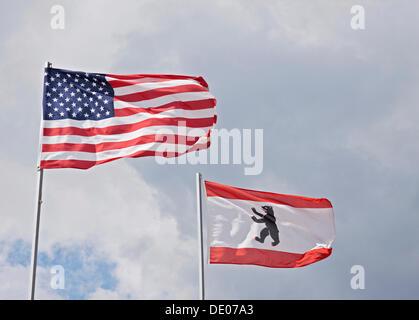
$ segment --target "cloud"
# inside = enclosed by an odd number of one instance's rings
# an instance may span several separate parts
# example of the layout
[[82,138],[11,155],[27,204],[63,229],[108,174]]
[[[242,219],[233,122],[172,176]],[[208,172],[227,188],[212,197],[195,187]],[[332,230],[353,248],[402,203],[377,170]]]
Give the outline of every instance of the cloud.
[[[275,192],[330,197],[335,207],[337,234],[334,254],[327,260],[300,270],[269,270],[247,266],[207,266],[207,296],[215,298],[373,298],[417,296],[417,281],[413,281],[418,258],[415,209],[418,186],[408,173],[417,172],[417,80],[417,4],[403,2],[360,1],[366,8],[366,31],[355,32],[350,27],[352,1],[306,1],[215,1],[210,5],[203,1],[87,1],[62,1],[66,14],[66,29],[59,31],[50,29],[50,9],[55,1],[9,3],[0,36],[1,42],[0,91],[2,97],[0,125],[1,214],[0,242],[4,243],[0,267],[0,297],[26,298],[29,274],[28,249],[32,239],[36,183],[36,172],[43,65],[48,60],[58,67],[98,72],[121,73],[180,73],[204,75],[218,100],[219,127],[264,128],[264,172],[258,177],[244,177],[241,166],[158,166],[153,159],[119,160],[84,172],[75,170],[53,170],[45,172],[45,189],[41,223],[39,283],[38,297],[67,298],[194,298],[197,294],[197,275],[194,173],[199,170],[211,181]],[[51,291],[49,265],[62,262],[72,274],[67,292]],[[350,289],[350,266],[363,263],[367,274],[367,290],[361,294]],[[394,262],[387,263],[389,249]]]
[[[16,255],[16,247],[14,247],[12,242],[8,241],[1,241],[0,244],[0,299],[25,299],[29,298],[30,268],[29,264],[24,264],[15,263],[18,261],[10,261],[10,255]],[[39,288],[38,297],[44,299],[60,299],[59,295],[45,287]],[[38,271],[39,277],[41,281],[46,280],[46,276],[49,270],[39,266]]]
[[[87,282],[95,280],[83,277],[83,272],[89,273],[90,261],[103,261],[108,264],[113,264],[111,272],[116,281],[114,290],[120,298],[156,298],[163,297],[182,298],[193,297],[195,288],[191,283],[184,280],[189,278],[190,265],[194,263],[195,241],[180,234],[175,216],[170,215],[170,208],[160,207],[160,201],[165,195],[146,184],[137,171],[122,161],[111,165],[104,165],[88,171],[66,170],[47,171],[44,175],[44,199],[41,220],[40,250],[45,256],[44,261],[45,267],[58,263],[71,272],[80,272],[79,276]],[[2,204],[1,212],[8,212],[3,218],[0,239],[20,240],[30,243],[32,231],[28,226],[33,210],[28,202],[19,199],[34,198],[30,196],[34,186],[22,184],[23,177],[32,170],[3,160],[2,167],[14,168],[6,187],[2,185],[2,195],[10,201]],[[64,258],[69,255],[80,256],[81,262],[75,265],[75,259]],[[39,287],[44,289],[50,284],[41,281]],[[64,252],[57,251],[57,247],[64,248]],[[21,265],[15,267],[24,273]],[[96,286],[101,293],[101,283]],[[77,285],[69,283],[69,287]]]
[[419,96],[416,89],[418,85],[413,85],[410,90],[406,90],[406,94],[397,101],[394,102],[388,111],[377,115],[377,119],[368,125],[353,131],[348,138],[347,147],[365,160],[369,160],[374,162],[383,169],[391,169],[400,172],[410,173],[418,171],[419,155],[419,129],[418,125],[419,119],[419,109],[417,103]]

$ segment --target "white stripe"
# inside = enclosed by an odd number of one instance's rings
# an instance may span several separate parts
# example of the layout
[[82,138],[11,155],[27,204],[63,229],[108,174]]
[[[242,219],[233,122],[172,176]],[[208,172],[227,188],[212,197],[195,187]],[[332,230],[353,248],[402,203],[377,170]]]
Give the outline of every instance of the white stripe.
[[172,87],[184,85],[197,85],[203,87],[198,81],[192,80],[169,80],[167,81],[147,83],[138,83],[127,86],[120,87],[114,88],[114,96],[118,96],[136,93],[147,91],[155,89],[159,89]]
[[[180,152],[182,153],[191,148],[192,146],[169,144],[165,143],[153,142],[147,144],[137,145],[120,149],[109,150],[95,153],[73,151],[51,152],[43,152],[41,155],[41,160],[74,160],[95,161],[99,161],[111,159],[121,157],[126,157],[131,155],[139,151],[150,150],[154,151],[167,152]],[[205,142],[205,139],[200,139],[199,143]]]
[[207,91],[201,92],[186,92],[167,95],[160,97],[152,99],[135,102],[127,102],[116,100],[114,100],[114,109],[120,109],[128,107],[153,108],[164,105],[173,102],[178,101],[183,102],[203,100],[209,99],[213,99],[215,98],[211,93]]
[[272,239],[269,235],[263,244],[254,240],[255,236],[259,236],[261,230],[265,227],[265,223],[256,223],[250,218],[254,214],[256,218],[260,218],[253,213],[251,209],[253,207],[260,213],[265,214],[260,207],[268,203],[244,200],[232,199],[227,199],[220,197],[207,197],[207,212],[208,234],[209,237],[208,246],[215,247],[248,248],[256,248],[295,253],[304,253],[312,249],[319,248],[330,248],[335,236],[334,216],[333,208],[297,208],[284,205],[269,203],[273,208],[277,226],[279,230],[279,235],[280,243],[276,246],[271,246]]
[[[180,127],[176,125],[177,126],[158,126],[148,127],[142,128],[132,132],[121,134],[107,135],[85,136],[72,135],[50,136],[42,136],[42,144],[74,143],[93,144],[97,144],[105,142],[115,142],[126,141],[134,139],[141,136],[154,134],[169,135],[182,135],[190,137],[198,137],[207,134],[211,127],[193,128]],[[198,128],[202,131],[200,135]]]
[[147,120],[148,119],[176,118],[178,117],[190,119],[212,118],[215,114],[215,108],[210,108],[208,109],[195,110],[173,109],[156,114],[150,114],[145,112],[141,112],[130,116],[120,117],[114,117],[96,121],[92,120],[78,120],[70,119],[48,120],[43,120],[43,128],[53,128],[74,127],[86,129],[91,128],[104,128],[112,126],[132,124]]
[[108,82],[111,81],[115,80],[122,81],[141,81],[145,83],[154,82],[167,81],[172,80],[174,79],[168,79],[153,77],[144,77],[141,75],[137,75],[139,76],[138,78],[126,79],[121,79],[107,75],[105,77]]

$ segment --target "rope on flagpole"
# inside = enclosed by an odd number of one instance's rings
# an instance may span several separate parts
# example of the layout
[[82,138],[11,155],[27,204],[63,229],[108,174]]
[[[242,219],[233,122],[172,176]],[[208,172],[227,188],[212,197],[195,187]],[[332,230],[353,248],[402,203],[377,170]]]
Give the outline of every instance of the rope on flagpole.
[[197,208],[198,230],[199,252],[199,278],[200,296],[200,300],[205,300],[205,292],[204,271],[204,267],[203,244],[203,235],[202,212],[202,199],[201,195],[202,181],[202,175],[198,172],[196,175],[197,197]]
[[[32,245],[31,266],[31,271],[30,292],[30,301],[35,299],[36,275],[37,263],[38,249],[39,235],[40,219],[42,200],[43,178],[43,169],[39,167],[37,169],[39,173],[38,186],[38,195],[36,205],[36,210],[34,232],[34,236]],[[52,64],[49,62],[46,63],[47,68],[51,68]],[[42,118],[42,110],[41,112],[41,120]],[[42,119],[41,121],[41,129],[42,127]],[[40,136],[41,138],[42,133],[41,131]],[[41,142],[40,145],[41,147]]]

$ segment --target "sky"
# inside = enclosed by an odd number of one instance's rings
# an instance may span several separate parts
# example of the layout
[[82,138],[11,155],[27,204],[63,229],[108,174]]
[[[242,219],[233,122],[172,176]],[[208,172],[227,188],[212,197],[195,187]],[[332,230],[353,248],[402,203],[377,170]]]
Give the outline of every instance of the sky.
[[[57,68],[116,74],[152,73],[204,76],[217,100],[217,129],[263,129],[263,171],[257,175],[244,175],[245,164],[157,164],[154,158],[125,159],[101,165],[85,171],[72,169],[45,170],[36,294],[37,299],[198,299],[198,249],[195,186],[195,173],[200,171],[205,179],[243,188],[314,197],[327,197],[334,206],[336,230],[332,256],[304,268],[280,269],[234,265],[205,265],[206,295],[208,299],[419,299],[419,237],[418,233],[419,169],[419,30],[417,16],[419,3],[405,0],[369,1],[302,0],[298,1],[141,1],[137,0],[31,1],[0,1],[0,94],[2,98],[0,124],[0,216],[0,299],[27,299],[29,289],[30,259],[37,185],[37,163],[41,110],[43,69],[47,60]],[[351,7],[359,4],[365,8],[365,30],[351,29]],[[365,272],[365,289],[351,288],[351,267],[361,265]],[[65,14],[65,29],[52,29],[51,7],[61,4]],[[51,268],[59,264],[65,269],[65,289],[53,289]]]

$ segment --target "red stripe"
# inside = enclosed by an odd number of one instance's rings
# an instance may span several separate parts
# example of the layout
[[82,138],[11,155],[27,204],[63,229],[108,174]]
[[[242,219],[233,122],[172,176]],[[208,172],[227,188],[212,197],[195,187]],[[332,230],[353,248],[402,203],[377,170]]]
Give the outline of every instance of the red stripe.
[[305,266],[326,258],[332,253],[332,248],[325,248],[313,249],[303,254],[300,254],[263,249],[249,248],[210,247],[210,263],[217,264],[237,264],[256,265],[274,268],[295,268]]
[[162,79],[150,81],[150,80],[145,79],[143,80],[109,80],[108,83],[115,89],[117,88],[129,86],[142,83],[156,83],[169,81],[171,80],[166,79]]
[[[122,158],[123,157],[114,158],[105,160],[97,161],[75,160],[42,160],[40,164],[40,168],[45,169],[68,168],[84,169],[88,169],[96,165],[101,164],[112,161]],[[158,152],[145,150],[140,152],[136,157],[155,156],[159,155],[156,153]],[[135,156],[130,156],[133,157]]]
[[[122,81],[117,81],[120,80],[136,80],[140,79],[147,78],[161,79],[162,81],[167,80],[174,80],[178,79],[185,80],[194,80],[198,82],[205,87],[208,88],[208,84],[206,82],[202,77],[198,77],[179,75],[167,75],[145,74],[123,75],[116,75],[108,74],[105,76],[113,78],[118,79],[118,80],[109,80],[108,82],[112,87],[116,88],[120,86],[124,86]],[[127,86],[132,84],[128,82]]]
[[88,169],[94,166],[112,161],[123,158],[132,158],[152,156],[159,156],[168,158],[177,157],[184,154],[192,151],[196,151],[205,149],[209,147],[210,143],[209,142],[204,144],[196,144],[185,152],[184,153],[172,152],[160,152],[149,150],[144,150],[140,151],[128,156],[122,157],[118,157],[110,159],[97,161],[75,160],[42,160],[40,163],[40,168],[43,169],[73,168],[78,169]]
[[145,127],[156,126],[178,126],[180,122],[184,122],[186,127],[193,128],[209,127],[214,125],[215,121],[215,117],[207,118],[191,119],[180,117],[175,118],[163,118],[159,119],[153,118],[142,121],[134,124],[118,125],[101,128],[92,127],[88,128],[69,127],[55,128],[43,128],[43,136],[71,135],[88,136],[121,134],[131,132]]
[[136,102],[153,99],[164,96],[178,93],[189,92],[199,92],[208,91],[207,89],[199,85],[189,84],[191,85],[182,85],[171,87],[160,88],[139,92],[123,95],[115,95],[114,98],[115,101]]
[[267,202],[286,205],[299,208],[330,208],[333,206],[328,199],[322,198],[312,198],[300,196],[279,194],[245,189],[224,185],[215,182],[205,181],[206,192],[208,197],[220,197],[230,199],[246,200],[250,201]]
[[150,108],[144,108],[128,107],[120,109],[115,109],[114,113],[116,117],[120,117],[133,115],[142,112],[152,114],[157,114],[166,111],[175,109],[192,110],[197,110],[208,109],[213,108],[216,104],[216,99],[204,99],[206,100],[190,101],[186,102],[180,101],[175,101],[158,107]]
[[95,153],[110,150],[120,149],[133,146],[156,142],[161,143],[175,144],[186,145],[190,146],[196,143],[199,139],[199,137],[192,137],[176,135],[168,135],[164,134],[158,135],[153,134],[151,135],[147,135],[141,136],[137,138],[125,141],[115,142],[105,142],[96,144],[68,143],[46,144],[42,144],[42,152],[76,151],[83,152]]

